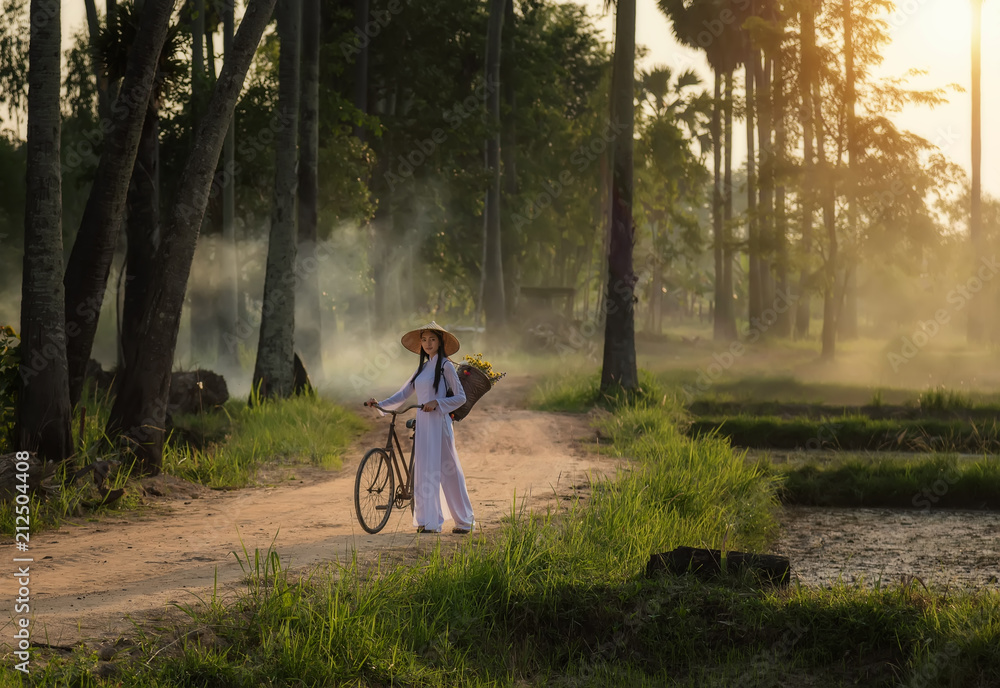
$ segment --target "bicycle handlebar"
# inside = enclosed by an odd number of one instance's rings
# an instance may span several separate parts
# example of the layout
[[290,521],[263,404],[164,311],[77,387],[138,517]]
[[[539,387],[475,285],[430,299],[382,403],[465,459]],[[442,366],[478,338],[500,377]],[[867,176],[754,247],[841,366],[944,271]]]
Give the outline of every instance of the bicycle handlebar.
[[[400,410],[395,411],[382,408],[382,407],[377,404],[372,404],[369,406],[378,410],[383,413],[388,413],[394,416],[405,413],[413,409],[418,408],[422,409],[424,405],[420,404],[415,404]],[[370,405],[366,401],[363,405],[368,406]]]

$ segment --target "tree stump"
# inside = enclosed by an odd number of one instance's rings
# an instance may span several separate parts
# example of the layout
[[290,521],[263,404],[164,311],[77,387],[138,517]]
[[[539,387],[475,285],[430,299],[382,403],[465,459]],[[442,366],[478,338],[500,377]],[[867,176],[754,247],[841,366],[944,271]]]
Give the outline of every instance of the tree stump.
[[[689,573],[706,580],[723,574],[722,555],[720,550],[697,548],[682,546],[668,552],[651,555],[646,568],[646,577],[651,578],[663,571],[677,575]],[[790,563],[787,557],[775,555],[734,552],[727,552],[725,558],[726,572],[751,572],[761,581],[773,585],[786,586],[790,578]]]
[[171,377],[169,401],[167,410],[170,415],[199,413],[224,404],[229,398],[228,390],[224,377],[212,371],[200,369],[193,371],[173,372]]
[[299,355],[295,352],[294,357],[293,388],[296,395],[312,393],[313,389],[312,385],[305,367]]

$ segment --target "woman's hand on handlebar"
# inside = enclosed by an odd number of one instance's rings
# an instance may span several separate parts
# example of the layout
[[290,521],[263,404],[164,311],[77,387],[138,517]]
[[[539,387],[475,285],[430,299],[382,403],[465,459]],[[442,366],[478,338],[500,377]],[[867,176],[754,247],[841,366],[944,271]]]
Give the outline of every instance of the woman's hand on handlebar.
[[438,404],[436,400],[432,400],[427,402],[422,405],[422,411],[429,412],[437,409]]
[[370,399],[364,402],[364,406],[370,407],[374,407],[378,405],[377,399],[371,398]]

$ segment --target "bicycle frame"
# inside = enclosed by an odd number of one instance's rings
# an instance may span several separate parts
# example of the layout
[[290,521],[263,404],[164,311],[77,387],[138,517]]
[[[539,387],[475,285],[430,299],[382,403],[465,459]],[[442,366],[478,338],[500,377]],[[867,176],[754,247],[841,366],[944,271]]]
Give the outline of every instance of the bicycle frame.
[[412,468],[415,449],[415,442],[411,443],[409,462],[404,461],[405,456],[395,427],[397,415],[405,413],[413,409],[423,408],[422,404],[416,404],[397,411],[393,411],[374,406],[382,413],[390,414],[391,418],[386,443],[384,449],[389,456],[398,481],[397,491],[394,496],[395,506],[401,508],[408,501],[413,499],[413,479]]

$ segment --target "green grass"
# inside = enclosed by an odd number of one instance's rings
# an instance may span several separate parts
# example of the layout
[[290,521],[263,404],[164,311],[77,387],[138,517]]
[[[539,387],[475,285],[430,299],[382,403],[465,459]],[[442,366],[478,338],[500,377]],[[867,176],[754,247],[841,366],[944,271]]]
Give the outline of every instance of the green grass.
[[734,445],[747,448],[808,449],[832,448],[847,451],[943,451],[983,453],[1000,452],[1000,426],[995,419],[971,422],[959,419],[926,418],[914,420],[873,419],[860,415],[845,415],[837,418],[786,418],[762,416],[699,417],[690,424],[689,432],[692,436],[717,435],[729,438]]
[[213,487],[241,487],[252,484],[262,464],[279,462],[297,462],[334,469],[342,466],[342,453],[349,443],[364,427],[363,421],[344,408],[325,399],[306,395],[249,406],[241,401],[232,400],[221,410],[209,413],[174,418],[175,436],[185,439],[184,443],[172,442],[164,457],[164,472]]
[[1000,509],[1000,459],[994,455],[962,461],[955,455],[933,455],[929,457],[850,457],[845,460],[820,464],[811,462],[770,466],[766,469],[782,479],[781,500],[787,504],[842,507],[896,507],[921,509],[942,508]]
[[[492,539],[474,537],[456,553],[437,552],[415,565],[366,567],[354,560],[330,574],[288,575],[275,552],[242,552],[247,591],[234,605],[213,600],[202,610],[188,609],[193,623],[178,636],[142,638],[134,655],[121,658],[115,686],[337,686],[572,686],[645,685],[653,686],[892,685],[951,686],[994,685],[1000,680],[1000,596],[995,592],[948,592],[912,586],[761,589],[748,579],[728,578],[707,584],[685,576],[646,580],[642,573],[649,555],[681,544],[749,550],[765,550],[773,534],[778,476],[731,450],[724,439],[686,437],[673,420],[682,412],[668,400],[659,404],[617,405],[599,423],[612,452],[626,460],[615,480],[597,483],[590,499],[556,515],[528,514],[515,504],[510,522]],[[69,660],[51,660],[33,679],[41,685],[106,685],[89,677],[97,659],[82,652]],[[577,380],[582,397],[593,382]]]

